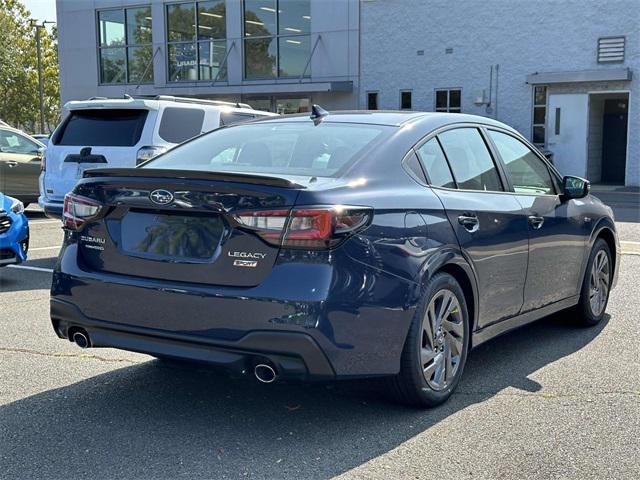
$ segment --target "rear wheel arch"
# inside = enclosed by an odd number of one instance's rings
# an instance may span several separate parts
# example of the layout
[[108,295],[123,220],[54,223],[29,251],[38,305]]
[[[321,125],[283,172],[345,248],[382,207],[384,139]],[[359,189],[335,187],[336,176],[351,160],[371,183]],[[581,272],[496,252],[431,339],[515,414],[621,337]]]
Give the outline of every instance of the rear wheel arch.
[[470,332],[473,332],[477,321],[477,295],[474,283],[468,271],[459,264],[455,263],[447,263],[434,272],[434,276],[437,274],[442,272],[451,275],[458,283],[462,289],[467,307],[470,325],[469,326]]

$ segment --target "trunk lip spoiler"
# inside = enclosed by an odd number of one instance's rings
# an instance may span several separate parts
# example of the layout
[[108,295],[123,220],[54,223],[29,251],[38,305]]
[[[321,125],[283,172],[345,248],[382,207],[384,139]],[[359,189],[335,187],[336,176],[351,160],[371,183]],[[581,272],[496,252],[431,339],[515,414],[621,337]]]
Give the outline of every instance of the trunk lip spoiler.
[[225,172],[214,172],[194,170],[154,169],[150,168],[146,169],[134,168],[97,168],[83,171],[83,178],[112,177],[135,177],[158,178],[212,180],[240,183],[244,183],[294,189],[305,189],[308,187],[284,178],[265,175],[247,173]]

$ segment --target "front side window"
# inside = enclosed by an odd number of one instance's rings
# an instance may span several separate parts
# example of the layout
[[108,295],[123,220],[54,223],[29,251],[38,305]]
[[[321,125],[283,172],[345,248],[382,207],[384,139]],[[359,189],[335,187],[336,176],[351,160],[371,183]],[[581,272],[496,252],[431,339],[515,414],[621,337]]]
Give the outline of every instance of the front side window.
[[438,112],[444,112],[461,113],[461,89],[438,89],[435,93],[435,110]]
[[417,152],[427,173],[431,185],[440,187],[455,188],[455,183],[446,158],[439,144],[437,139],[433,138],[420,147]]
[[245,79],[285,78],[290,77],[310,76],[310,68],[308,64],[311,47],[310,27],[311,29],[310,0],[244,0],[244,39]]
[[445,131],[438,136],[450,165],[457,184],[460,189],[487,191],[503,191],[504,189],[494,162],[480,133],[476,128],[461,128]]
[[547,105],[547,86],[534,86],[533,94],[534,98],[533,97],[532,141],[536,146],[544,146],[545,142],[545,138]]
[[39,145],[14,132],[0,129],[0,153],[36,154],[39,150]]
[[98,11],[98,33],[99,43],[100,83],[105,84],[132,83],[153,83],[152,19],[150,6],[139,7]]
[[227,75],[226,65],[223,65],[227,50],[226,35],[226,9],[224,0],[210,0],[207,1],[172,4],[167,5],[166,9],[168,44],[168,72],[170,81],[227,80]]
[[506,167],[506,169],[511,178],[515,193],[540,194],[554,195],[555,191],[551,175],[547,167],[541,159],[522,142],[511,136],[497,131],[489,130],[489,134],[495,145]]
[[312,121],[274,123],[270,122],[246,123],[216,130],[181,145],[145,164],[142,168],[180,169],[219,172],[238,172],[282,174],[329,177],[333,176],[344,166],[359,156],[363,156],[395,131],[394,127],[358,124],[335,124],[324,122],[316,126]]

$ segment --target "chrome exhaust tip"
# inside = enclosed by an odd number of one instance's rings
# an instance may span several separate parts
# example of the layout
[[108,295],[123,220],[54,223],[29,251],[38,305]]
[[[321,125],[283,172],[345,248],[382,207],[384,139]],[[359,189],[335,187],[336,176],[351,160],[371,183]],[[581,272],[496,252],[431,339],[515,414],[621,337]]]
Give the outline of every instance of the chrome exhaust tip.
[[87,333],[82,331],[77,331],[73,333],[72,337],[72,341],[77,344],[80,348],[84,349],[90,347],[90,341]]
[[254,368],[254,374],[257,380],[261,382],[266,384],[273,383],[277,378],[277,373],[273,367],[269,365],[265,364],[257,364]]

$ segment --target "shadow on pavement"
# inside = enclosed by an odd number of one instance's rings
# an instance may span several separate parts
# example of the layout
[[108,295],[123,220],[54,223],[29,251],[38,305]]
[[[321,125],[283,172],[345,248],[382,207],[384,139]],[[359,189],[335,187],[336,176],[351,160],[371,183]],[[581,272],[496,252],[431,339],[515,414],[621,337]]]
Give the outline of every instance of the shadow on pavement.
[[573,326],[565,316],[550,317],[481,346],[471,354],[465,375],[457,393],[442,407],[424,411],[406,408],[386,401],[373,382],[343,382],[329,385],[277,384],[266,386],[245,379],[233,379],[208,369],[171,367],[157,361],[121,368],[60,388],[47,391],[0,407],[0,456],[3,466],[2,478],[194,478],[198,477],[217,478],[249,476],[253,478],[328,478],[353,468],[392,449],[458,411],[491,398],[508,386],[534,393],[542,387],[527,377],[544,366],[584,347],[603,329],[609,318],[596,328],[582,329]]
[[[49,290],[51,286],[51,273],[38,271],[28,271],[6,266],[0,268],[0,292],[11,292],[30,291],[38,289],[45,289]],[[42,258],[25,262],[19,265],[25,266],[49,269],[54,267],[57,257],[52,257]]]

